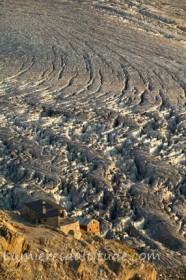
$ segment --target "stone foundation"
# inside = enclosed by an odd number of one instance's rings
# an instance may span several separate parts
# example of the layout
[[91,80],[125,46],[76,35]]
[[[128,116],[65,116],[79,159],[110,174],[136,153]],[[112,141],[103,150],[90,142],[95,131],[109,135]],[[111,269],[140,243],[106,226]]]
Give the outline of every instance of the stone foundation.
[[74,221],[73,219],[73,221],[66,219],[65,218],[63,222],[62,220],[60,227],[60,230],[66,234],[70,234],[74,236],[76,239],[80,239],[82,234],[81,233],[80,228],[79,221]]

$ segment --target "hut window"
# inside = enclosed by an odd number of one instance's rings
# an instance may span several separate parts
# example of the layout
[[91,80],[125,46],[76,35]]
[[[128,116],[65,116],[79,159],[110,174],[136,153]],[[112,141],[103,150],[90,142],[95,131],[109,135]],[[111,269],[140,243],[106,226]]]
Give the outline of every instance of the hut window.
[[65,216],[64,212],[62,212],[59,214],[61,215],[59,216],[64,218]]
[[43,206],[43,212],[42,210],[43,214],[46,214],[46,208],[47,207]]

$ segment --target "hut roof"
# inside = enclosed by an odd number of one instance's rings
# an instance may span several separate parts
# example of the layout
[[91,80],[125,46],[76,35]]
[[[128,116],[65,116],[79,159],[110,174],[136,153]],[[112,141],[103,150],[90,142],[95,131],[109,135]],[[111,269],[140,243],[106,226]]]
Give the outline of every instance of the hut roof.
[[85,217],[81,217],[79,218],[78,218],[80,225],[85,226],[89,225],[91,221],[97,221],[91,218]]
[[[24,204],[35,212],[35,217],[38,218],[47,217],[51,217],[58,216],[59,214],[59,210],[65,210],[65,208],[58,204],[52,201],[39,199],[40,200],[32,201]],[[46,214],[43,213],[43,208],[44,206],[46,210]]]

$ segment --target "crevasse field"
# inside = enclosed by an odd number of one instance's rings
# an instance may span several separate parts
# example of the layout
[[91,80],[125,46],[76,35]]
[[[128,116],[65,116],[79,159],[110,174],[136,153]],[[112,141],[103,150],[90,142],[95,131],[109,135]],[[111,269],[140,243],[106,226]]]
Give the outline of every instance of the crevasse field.
[[161,275],[165,275],[161,279],[185,279],[186,247],[186,215],[185,142],[186,119],[185,110],[186,98],[185,94],[186,60],[185,41],[186,23],[186,1],[159,0],[154,1],[146,0],[77,1],[49,0],[0,0],[0,209],[20,209],[26,201],[43,197],[50,197],[63,204],[73,216],[89,214],[100,221],[103,236],[120,241],[135,248],[140,252],[159,253],[161,257],[152,261]]

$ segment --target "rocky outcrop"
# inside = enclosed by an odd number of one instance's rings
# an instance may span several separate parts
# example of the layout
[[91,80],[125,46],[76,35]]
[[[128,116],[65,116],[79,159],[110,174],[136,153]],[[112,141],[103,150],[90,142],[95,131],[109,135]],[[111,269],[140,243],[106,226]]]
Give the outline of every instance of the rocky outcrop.
[[[48,228],[35,226],[28,224],[15,213],[9,212],[12,218],[1,211],[0,216],[1,229],[0,248],[0,279],[21,279],[25,278],[30,280],[33,279],[51,279],[55,277],[59,279],[119,279],[127,280],[132,279],[156,280],[156,273],[154,268],[142,260],[136,252],[128,247],[113,241],[109,241],[97,236],[84,234],[82,239],[78,240],[71,235],[65,234],[60,231],[55,231]],[[6,234],[1,230],[6,228]],[[25,246],[25,240],[27,240],[27,246]]]
[[10,222],[7,215],[2,211],[0,211],[0,249],[1,253],[6,252],[8,252],[14,254],[20,254],[28,252],[29,248],[30,248],[29,244],[27,244],[25,237],[25,236],[20,233],[19,232]]

